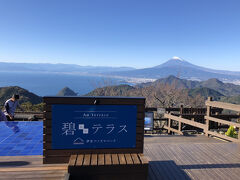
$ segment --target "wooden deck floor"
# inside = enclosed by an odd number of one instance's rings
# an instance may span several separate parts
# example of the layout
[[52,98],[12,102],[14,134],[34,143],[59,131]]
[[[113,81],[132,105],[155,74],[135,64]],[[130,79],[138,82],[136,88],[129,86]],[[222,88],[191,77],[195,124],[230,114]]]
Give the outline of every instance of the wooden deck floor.
[[42,156],[1,156],[0,159],[0,179],[7,180],[38,180],[59,180],[64,179],[65,175],[67,171],[67,164],[55,164],[43,165],[42,162]]
[[[240,179],[240,144],[225,142],[212,138],[208,138],[204,136],[145,136],[144,153],[150,159],[149,174],[149,180],[164,179],[204,179],[202,180],[215,179],[217,180],[222,179]],[[58,164],[42,165],[42,156],[0,156],[0,179],[8,180],[17,179],[30,179],[39,180],[37,179],[55,180],[64,179],[65,174],[67,171],[67,164]]]
[[149,137],[145,138],[144,154],[148,156],[150,161],[149,176],[149,180],[164,179],[200,179],[205,180],[214,179],[218,180],[233,179],[240,179],[240,144],[233,143],[220,141],[213,138],[208,138],[204,136],[189,137],[175,136],[159,136],[157,137]]

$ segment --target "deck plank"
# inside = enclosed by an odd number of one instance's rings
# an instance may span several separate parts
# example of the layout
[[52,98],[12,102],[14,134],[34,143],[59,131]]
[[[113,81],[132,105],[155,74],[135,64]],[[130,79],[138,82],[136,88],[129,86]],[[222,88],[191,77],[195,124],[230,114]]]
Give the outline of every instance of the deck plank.
[[70,159],[69,160],[69,164],[70,166],[74,166],[75,164],[77,155],[71,155]]
[[125,154],[126,162],[128,164],[133,164],[133,161],[130,154]]
[[124,165],[126,164],[126,160],[124,154],[118,154],[119,162],[119,164]]
[[132,159],[134,164],[140,164],[140,162],[139,158],[137,154],[131,154]]
[[111,165],[112,163],[112,159],[111,154],[105,154],[105,165]]
[[149,162],[147,158],[148,157],[146,157],[142,154],[138,154],[138,156],[141,162],[141,164],[148,164]]
[[84,155],[78,155],[76,162],[76,166],[82,166],[83,165]]
[[99,166],[104,165],[104,154],[98,154],[98,164]]
[[112,164],[115,165],[119,165],[118,155],[116,154],[111,154],[112,158]]
[[90,154],[86,154],[85,156],[84,154],[83,166],[89,166],[91,161],[91,155]]
[[98,164],[97,160],[98,162],[97,155],[98,154],[92,154],[91,157],[91,165],[96,166]]

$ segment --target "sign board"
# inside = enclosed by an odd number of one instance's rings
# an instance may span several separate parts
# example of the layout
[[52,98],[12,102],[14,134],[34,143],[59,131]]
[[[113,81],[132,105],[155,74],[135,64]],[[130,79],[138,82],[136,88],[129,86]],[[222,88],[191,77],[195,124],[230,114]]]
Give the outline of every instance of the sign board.
[[136,147],[136,132],[137,110],[137,105],[76,105],[52,104],[52,149],[88,149],[111,148],[132,148]]
[[153,120],[154,118],[154,113],[152,112],[145,112],[144,126],[144,130],[153,130],[154,124]]

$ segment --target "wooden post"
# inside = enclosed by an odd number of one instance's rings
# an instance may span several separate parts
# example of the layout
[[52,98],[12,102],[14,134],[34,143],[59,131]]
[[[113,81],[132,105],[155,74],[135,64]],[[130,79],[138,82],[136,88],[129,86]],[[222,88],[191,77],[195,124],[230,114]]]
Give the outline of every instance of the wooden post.
[[[191,118],[192,121],[196,121],[195,120],[194,116],[193,118]],[[193,127],[194,129],[196,128],[194,127]]]
[[240,144],[240,129],[239,127],[238,136],[238,140]]
[[[172,133],[171,132],[170,130],[171,126],[171,120],[172,119],[168,118],[168,134]],[[172,114],[170,113],[169,113],[170,115]]]
[[238,123],[240,123],[240,112],[238,112],[237,115],[239,116],[237,120]]
[[180,107],[180,114],[181,116],[184,112],[184,110],[182,109],[184,109],[182,104]]
[[[184,109],[182,104],[180,107],[180,116],[181,118],[184,113]],[[178,121],[178,130],[181,131],[182,129],[182,123]]]
[[168,130],[168,134],[170,134],[171,130],[170,132],[171,124],[171,119],[169,117],[168,122],[168,128],[169,126]]
[[[181,131],[182,129],[182,124],[179,120],[178,122],[178,130]],[[182,115],[179,116],[182,117]]]
[[[205,131],[205,136],[207,136],[208,138],[209,134],[208,135],[209,127],[209,120],[210,119],[206,118],[206,127],[204,131]],[[206,116],[209,117],[211,116],[211,106],[207,106],[207,109]],[[212,101],[212,97],[208,97],[208,101]]]
[[[214,122],[214,128],[217,129],[219,128],[220,123],[218,122]],[[218,114],[219,116],[219,112],[215,112],[216,117]]]

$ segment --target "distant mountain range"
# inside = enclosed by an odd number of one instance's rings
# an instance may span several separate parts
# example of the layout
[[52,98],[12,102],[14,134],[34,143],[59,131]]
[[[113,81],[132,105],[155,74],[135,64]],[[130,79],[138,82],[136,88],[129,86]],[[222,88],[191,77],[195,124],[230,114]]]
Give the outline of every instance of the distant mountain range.
[[175,75],[173,76],[179,77],[183,79],[197,80],[199,81],[206,80],[212,78],[216,78],[221,80],[225,82],[236,82],[234,83],[240,82],[240,72],[227,71],[210,69],[211,68],[206,68],[194,65],[178,57],[173,57],[173,58],[162,64],[151,68],[137,69],[125,71],[115,72],[111,73],[111,75],[126,77],[151,78],[157,79],[166,77],[170,75]]
[[133,81],[137,82],[137,78],[140,79],[158,79],[167,77],[173,75],[182,79],[192,80],[203,81],[213,78],[219,79],[224,82],[229,82],[237,84],[240,84],[240,72],[216,70],[195,65],[188,62],[178,57],[174,57],[162,64],[154,67],[149,68],[137,69],[130,67],[111,67],[89,66],[83,66],[72,64],[47,64],[21,63],[8,63],[0,62],[0,71],[10,71],[14,70],[16,73],[17,71],[24,72],[33,72],[56,73],[68,73],[75,74],[96,76],[115,77],[124,79],[135,78]]
[[74,73],[89,74],[93,73],[97,74],[109,72],[126,71],[133,70],[136,68],[128,67],[115,67],[95,66],[82,66],[74,64],[60,64],[40,63],[12,63],[0,62],[0,71],[10,71],[14,70],[16,72],[49,72],[47,73],[52,72]]

